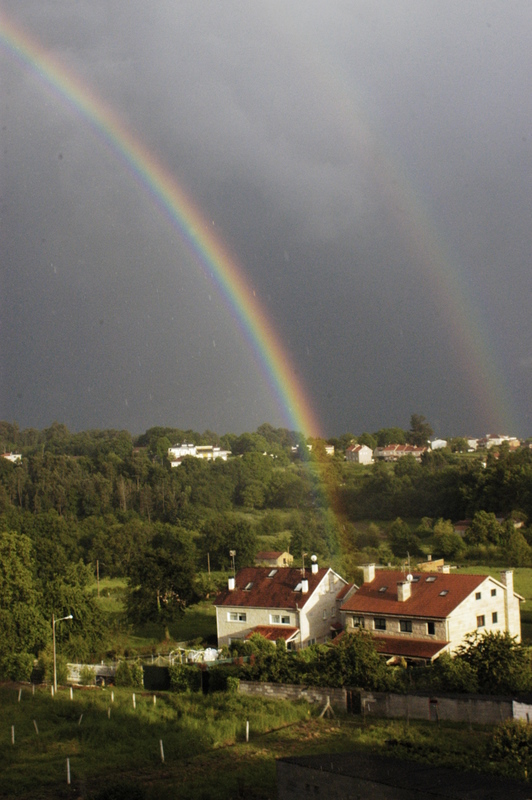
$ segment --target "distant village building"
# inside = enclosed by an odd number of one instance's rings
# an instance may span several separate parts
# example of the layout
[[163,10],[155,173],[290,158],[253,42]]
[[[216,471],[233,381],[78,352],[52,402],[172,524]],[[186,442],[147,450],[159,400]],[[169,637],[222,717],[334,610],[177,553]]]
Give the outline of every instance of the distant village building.
[[511,449],[517,449],[520,445],[520,441],[515,437],[504,435],[487,434],[486,436],[478,440],[478,448],[490,449],[493,447],[500,447],[506,441]]
[[431,449],[433,450],[442,449],[446,447],[447,447],[447,440],[441,439],[435,439],[430,443],[431,445]]
[[366,445],[362,444],[354,444],[349,446],[346,450],[345,456],[347,461],[350,462],[364,464],[372,464],[374,460],[372,449]]
[[275,567],[288,567],[292,565],[293,561],[293,556],[287,551],[259,551],[255,557],[256,566]]
[[390,444],[385,446],[375,448],[373,455],[376,460],[382,460],[388,462],[394,462],[407,455],[412,455],[417,461],[421,461],[422,455],[427,451],[427,447],[420,447],[408,444]]
[[219,447],[210,445],[197,445],[185,443],[168,448],[168,457],[172,467],[176,467],[180,465],[184,457],[188,456],[211,461],[220,458],[225,462],[231,454],[231,451],[223,450]]
[[22,461],[22,455],[17,453],[7,452],[9,453],[3,453],[2,456],[5,459],[13,463],[17,463]]

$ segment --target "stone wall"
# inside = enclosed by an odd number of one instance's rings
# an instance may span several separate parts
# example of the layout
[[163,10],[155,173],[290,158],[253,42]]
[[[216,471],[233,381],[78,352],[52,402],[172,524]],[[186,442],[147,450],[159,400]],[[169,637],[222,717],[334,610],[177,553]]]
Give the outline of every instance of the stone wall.
[[239,691],[244,694],[279,700],[290,700],[294,701],[303,699],[311,703],[325,706],[328,699],[333,707],[343,711],[347,710],[346,697],[347,693],[345,688],[330,688],[260,682],[240,681]]

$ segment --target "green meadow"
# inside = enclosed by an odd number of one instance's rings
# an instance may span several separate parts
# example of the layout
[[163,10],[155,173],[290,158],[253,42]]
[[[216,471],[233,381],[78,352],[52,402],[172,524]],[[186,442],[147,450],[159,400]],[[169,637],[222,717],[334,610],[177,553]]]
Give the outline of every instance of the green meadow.
[[[304,702],[290,703],[223,693],[209,695],[160,693],[155,695],[122,689],[76,689],[71,700],[69,690],[63,687],[53,698],[49,689],[13,686],[0,686],[0,796],[6,800],[42,800],[77,797],[98,800],[167,798],[225,800],[229,797],[275,798],[275,760],[280,757],[326,752],[362,751],[422,759],[463,769],[483,763],[491,731],[475,727],[475,736],[463,726],[378,720],[366,725],[360,717],[319,718],[319,709]],[[67,781],[67,758],[70,771],[70,785]]]

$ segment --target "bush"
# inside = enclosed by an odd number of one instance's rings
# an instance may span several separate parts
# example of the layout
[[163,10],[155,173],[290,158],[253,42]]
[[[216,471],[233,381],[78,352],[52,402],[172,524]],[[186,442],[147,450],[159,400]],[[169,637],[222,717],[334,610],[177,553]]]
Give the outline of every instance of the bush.
[[97,794],[93,796],[93,800],[144,800],[146,793],[143,787],[138,784],[128,783],[114,783],[100,790]]
[[34,663],[34,659],[32,655],[27,653],[13,653],[5,656],[0,663],[0,678],[5,680],[22,681],[29,681],[33,670]]
[[80,685],[95,685],[96,680],[95,673],[95,668],[85,665],[80,669]]
[[196,666],[184,664],[174,664],[169,667],[170,683],[172,692],[192,692],[201,690],[202,680],[201,672]]
[[143,688],[143,673],[142,666],[138,663],[130,664],[125,661],[121,661],[117,668],[115,676],[115,685],[118,687]]
[[532,729],[525,721],[510,720],[496,727],[488,748],[489,760],[501,762],[499,766],[504,773],[509,776],[528,779],[532,766]]

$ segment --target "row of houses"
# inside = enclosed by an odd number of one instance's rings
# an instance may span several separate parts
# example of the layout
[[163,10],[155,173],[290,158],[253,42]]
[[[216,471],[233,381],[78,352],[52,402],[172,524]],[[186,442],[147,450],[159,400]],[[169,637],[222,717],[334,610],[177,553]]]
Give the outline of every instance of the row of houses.
[[429,562],[406,574],[403,570],[377,569],[373,563],[364,567],[364,581],[360,587],[347,581],[331,568],[322,568],[314,561],[309,568],[266,566],[245,568],[229,579],[227,588],[219,593],[215,601],[219,648],[237,639],[247,639],[256,632],[273,641],[284,639],[289,649],[297,649],[323,642],[357,629],[371,630],[377,650],[391,662],[398,659],[429,663],[444,652],[454,653],[466,635],[475,631],[506,631],[521,641],[520,603],[525,599],[514,591],[512,570],[503,571],[498,580],[489,575],[467,575],[438,570],[438,562]]

